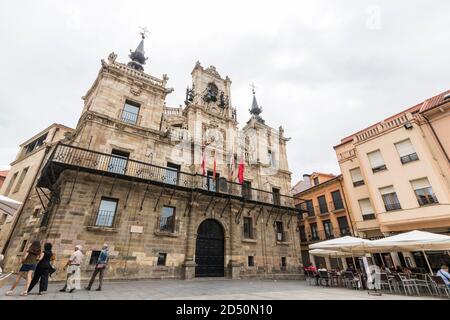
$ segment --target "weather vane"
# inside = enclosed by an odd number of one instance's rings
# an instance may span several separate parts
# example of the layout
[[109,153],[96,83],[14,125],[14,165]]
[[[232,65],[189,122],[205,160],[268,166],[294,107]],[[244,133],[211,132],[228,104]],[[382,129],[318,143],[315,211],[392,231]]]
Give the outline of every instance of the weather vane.
[[146,27],[145,26],[143,27],[139,27],[140,31],[139,34],[141,35],[142,39],[146,39],[145,38],[149,33],[150,35],[150,33]]
[[252,89],[253,94],[255,94],[255,89],[256,87],[254,83],[253,82],[250,84],[250,88]]

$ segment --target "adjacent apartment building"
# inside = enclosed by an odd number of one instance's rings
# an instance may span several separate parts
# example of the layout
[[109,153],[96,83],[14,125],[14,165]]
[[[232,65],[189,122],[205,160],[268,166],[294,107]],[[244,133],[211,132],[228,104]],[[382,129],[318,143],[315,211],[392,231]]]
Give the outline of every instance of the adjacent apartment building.
[[296,204],[300,208],[305,211],[300,218],[299,225],[300,248],[303,265],[307,265],[311,262],[316,265],[321,265],[334,268],[339,266],[339,262],[334,259],[326,259],[318,257],[312,257],[309,253],[309,245],[316,242],[353,234],[353,226],[350,217],[346,197],[343,186],[342,175],[324,174],[326,173],[313,172],[315,173],[303,175],[303,180],[299,181],[293,189],[295,194]]
[[[450,91],[446,91],[360,131],[342,139],[340,143],[334,147],[342,174],[356,235],[372,239],[417,229],[446,234],[450,234],[450,164],[449,160],[450,142]],[[393,254],[393,263],[407,266],[413,264],[420,266],[425,265],[420,253]],[[449,258],[447,253],[436,253],[433,260],[436,265]]]
[[[36,191],[33,196],[31,192],[34,187],[36,178],[42,169],[48,156],[49,151],[53,145],[64,139],[66,134],[74,130],[60,124],[55,123],[35,135],[20,145],[18,153],[15,160],[10,164],[11,168],[8,173],[3,184],[0,188],[0,194],[7,197],[20,202],[24,202],[26,198],[32,195],[32,197],[38,197]],[[11,228],[16,218],[0,211],[0,251],[7,241]],[[33,216],[38,219],[43,210],[39,205],[33,212]],[[41,193],[42,198],[46,196]]]

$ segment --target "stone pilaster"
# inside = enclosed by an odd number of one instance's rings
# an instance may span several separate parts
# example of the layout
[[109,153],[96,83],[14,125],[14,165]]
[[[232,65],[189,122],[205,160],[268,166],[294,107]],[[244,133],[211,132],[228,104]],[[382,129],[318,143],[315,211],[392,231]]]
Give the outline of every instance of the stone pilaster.
[[195,218],[198,205],[197,203],[192,203],[192,208],[188,217],[187,233],[186,248],[185,260],[182,266],[183,268],[183,279],[187,280],[195,278],[195,270],[196,264],[194,260],[195,249],[196,233],[195,229],[196,223],[195,224],[196,219]]

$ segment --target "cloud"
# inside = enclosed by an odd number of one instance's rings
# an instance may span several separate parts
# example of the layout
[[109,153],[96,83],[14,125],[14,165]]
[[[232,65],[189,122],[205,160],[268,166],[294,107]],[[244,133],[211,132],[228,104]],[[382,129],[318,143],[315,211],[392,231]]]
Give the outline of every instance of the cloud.
[[232,81],[232,100],[238,111],[238,120],[242,124],[246,123],[251,102],[250,82],[256,84],[258,101],[264,110],[262,117],[273,127],[283,126],[287,136],[293,137],[288,146],[289,164],[295,180],[312,171],[339,172],[333,146],[343,137],[449,88],[448,39],[449,21],[446,15],[450,6],[447,1],[366,1],[346,1],[344,6],[334,1],[229,1],[225,2],[197,1],[111,1],[90,2],[72,1],[23,1],[19,4],[4,1],[0,5],[0,40],[2,44],[0,55],[0,136],[0,166],[6,165],[14,159],[20,143],[55,121],[75,127],[82,108],[81,98],[96,77],[102,59],[112,51],[117,52],[119,61],[127,62],[128,51],[138,44],[138,26],[146,25],[151,33],[146,42],[146,51],[149,57],[146,72],[159,77],[166,72],[170,78],[169,83],[176,91],[167,98],[167,105],[176,106],[184,102],[184,88],[190,84],[190,73],[197,59],[204,65],[215,65],[222,75],[228,75]]

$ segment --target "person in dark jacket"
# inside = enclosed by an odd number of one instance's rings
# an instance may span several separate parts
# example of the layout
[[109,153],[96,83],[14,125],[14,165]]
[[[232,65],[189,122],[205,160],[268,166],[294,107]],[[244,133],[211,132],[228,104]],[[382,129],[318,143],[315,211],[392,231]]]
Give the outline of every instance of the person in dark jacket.
[[104,273],[109,259],[109,254],[108,245],[104,244],[97,260],[96,263],[95,269],[88,285],[85,289],[87,290],[91,290],[91,288],[94,282],[97,275],[98,273],[99,275],[99,287],[95,290],[100,291],[101,291]]
[[39,282],[39,294],[43,294],[47,291],[48,283],[49,271],[51,267],[51,262],[53,258],[52,247],[52,243],[45,243],[44,248],[42,259],[38,263],[32,280],[28,289],[28,294],[33,289],[35,285]]

